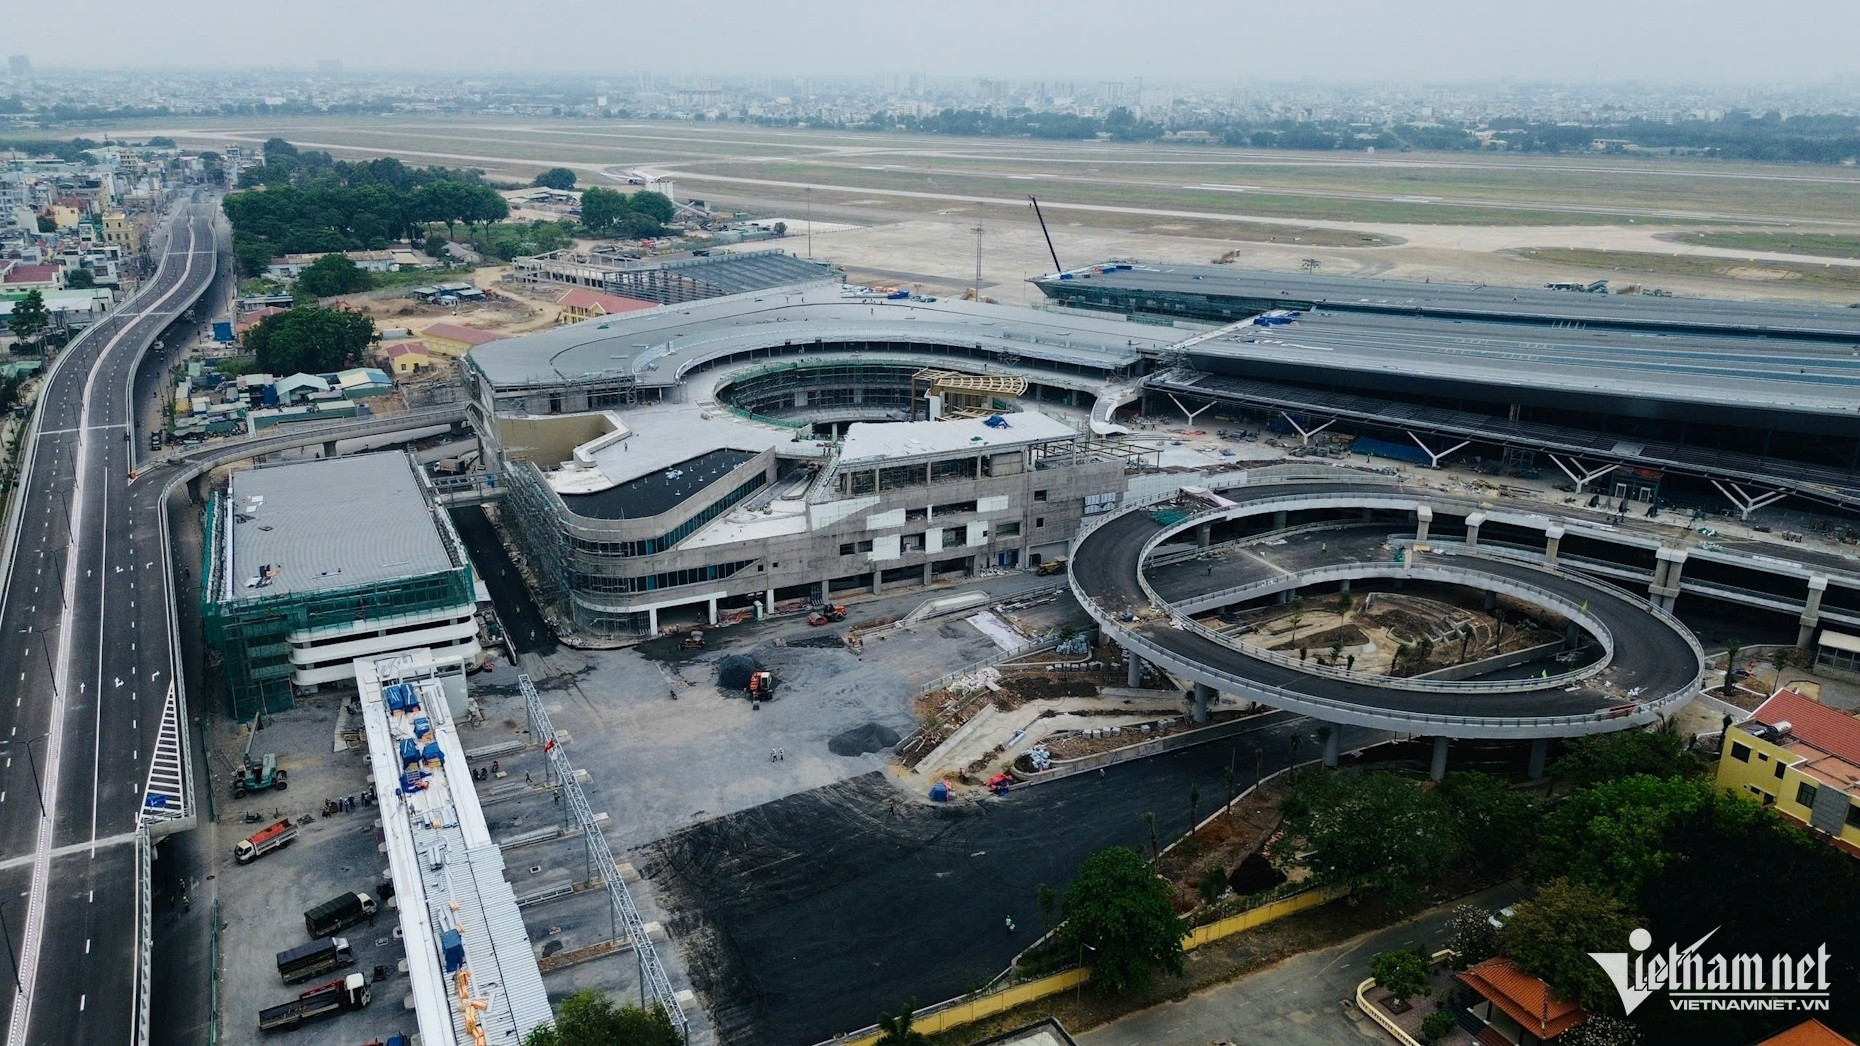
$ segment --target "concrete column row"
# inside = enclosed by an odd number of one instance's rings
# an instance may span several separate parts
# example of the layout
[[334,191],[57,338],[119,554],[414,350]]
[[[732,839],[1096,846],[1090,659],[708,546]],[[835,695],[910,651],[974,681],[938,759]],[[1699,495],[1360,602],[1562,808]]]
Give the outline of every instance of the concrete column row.
[[1819,611],[1829,580],[1825,575],[1811,575],[1808,581],[1808,590],[1805,609],[1799,619],[1799,630],[1796,644],[1798,648],[1807,648],[1810,644],[1818,623]]
[[1680,589],[1682,570],[1688,555],[1685,549],[1660,548],[1656,553],[1656,565],[1654,575],[1648,590],[1650,601],[1663,609],[1671,611]]

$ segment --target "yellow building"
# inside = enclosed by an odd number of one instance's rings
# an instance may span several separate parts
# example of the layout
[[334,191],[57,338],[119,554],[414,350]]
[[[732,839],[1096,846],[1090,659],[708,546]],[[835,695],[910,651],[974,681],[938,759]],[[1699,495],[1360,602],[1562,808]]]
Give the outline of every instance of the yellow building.
[[418,341],[400,341],[386,344],[384,352],[390,365],[394,377],[399,378],[411,376],[421,369],[431,366],[432,359],[424,344]]
[[1743,794],[1802,824],[1830,835],[1849,852],[1860,856],[1860,720],[1789,690],[1779,690],[1742,723],[1729,727],[1717,773],[1718,786]]
[[493,341],[506,339],[510,335],[487,331],[447,322],[433,324],[422,331],[421,335],[430,353],[451,357],[461,357],[473,347]]
[[139,231],[135,223],[120,211],[104,215],[102,223],[102,228],[105,242],[121,245],[125,252],[140,251]]

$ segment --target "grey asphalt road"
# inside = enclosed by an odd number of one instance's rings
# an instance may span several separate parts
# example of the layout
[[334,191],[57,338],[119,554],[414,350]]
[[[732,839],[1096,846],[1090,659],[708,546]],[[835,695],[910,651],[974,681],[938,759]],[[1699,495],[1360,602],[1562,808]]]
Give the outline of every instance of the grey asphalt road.
[[1081,1046],[1138,1046],[1204,1044],[1226,1041],[1238,1046],[1336,1046],[1340,1043],[1393,1041],[1376,1024],[1342,1004],[1368,974],[1369,958],[1387,949],[1419,947],[1431,951],[1444,946],[1451,908],[1463,902],[1494,909],[1513,903],[1521,894],[1509,883],[1420,914],[1404,922],[1331,947],[1298,955],[1243,978],[1203,991],[1181,1001],[1161,1004],[1076,1037]]
[[[133,384],[143,347],[192,303],[215,273],[216,252],[211,200],[181,204],[156,273],[138,295],[66,348],[42,395],[30,474],[5,544],[5,591],[0,603],[0,658],[14,704],[0,710],[0,860],[10,877],[25,872],[22,888],[7,895],[3,913],[16,972],[16,993],[0,992],[0,1013],[31,1042],[121,1042],[135,1022],[136,856],[134,836],[163,700],[172,678],[166,600],[167,558],[160,546],[157,485],[128,480],[138,448],[131,433]],[[35,854],[45,859],[35,890]]]

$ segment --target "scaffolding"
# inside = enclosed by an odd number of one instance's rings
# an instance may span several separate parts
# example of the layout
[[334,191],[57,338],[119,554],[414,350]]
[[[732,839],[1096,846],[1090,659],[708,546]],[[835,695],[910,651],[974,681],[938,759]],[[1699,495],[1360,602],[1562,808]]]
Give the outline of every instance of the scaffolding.
[[215,495],[207,504],[202,620],[210,650],[227,687],[227,714],[236,720],[250,719],[259,712],[276,712],[293,708],[291,635],[334,627],[352,629],[363,621],[383,628],[449,608],[476,605],[471,570],[443,513],[433,502],[428,499],[452,565],[449,569],[350,587],[238,599],[227,586],[232,554],[226,529],[220,522],[228,510],[223,492]]
[[913,407],[918,398],[917,388],[921,382],[925,387],[925,396],[938,398],[942,405],[940,414],[943,419],[962,419],[983,417],[1012,412],[1017,409],[1011,401],[1024,395],[1029,387],[1028,379],[1019,375],[980,375],[925,367],[911,376],[911,399]]

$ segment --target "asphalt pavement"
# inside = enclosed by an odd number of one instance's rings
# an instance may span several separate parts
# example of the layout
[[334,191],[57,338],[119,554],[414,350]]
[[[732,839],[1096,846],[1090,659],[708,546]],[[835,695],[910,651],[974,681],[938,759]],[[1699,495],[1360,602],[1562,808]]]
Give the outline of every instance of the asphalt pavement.
[[137,857],[135,834],[162,708],[171,680],[167,556],[160,543],[158,485],[130,481],[139,447],[133,437],[133,382],[144,347],[191,305],[214,276],[217,255],[212,200],[179,204],[157,272],[133,298],[87,330],[60,354],[45,382],[18,503],[5,536],[5,592],[0,598],[0,664],[8,667],[14,704],[0,711],[0,875],[26,880],[2,908],[17,992],[0,994],[12,1041],[119,1042],[133,1033],[136,1013]]

